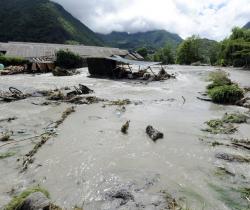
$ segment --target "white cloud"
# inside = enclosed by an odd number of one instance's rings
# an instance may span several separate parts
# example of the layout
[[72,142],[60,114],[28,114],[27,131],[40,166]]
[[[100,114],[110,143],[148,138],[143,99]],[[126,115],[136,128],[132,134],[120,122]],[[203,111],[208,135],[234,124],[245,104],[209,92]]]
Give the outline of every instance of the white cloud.
[[151,30],[156,29],[165,29],[169,31],[177,33],[184,38],[185,38],[194,34],[213,39],[220,40],[228,36],[233,26],[241,26],[250,20],[250,0],[173,0],[90,0],[53,0],[61,4],[70,12],[93,30],[97,32],[106,33],[113,31],[125,31],[133,33],[134,32]]

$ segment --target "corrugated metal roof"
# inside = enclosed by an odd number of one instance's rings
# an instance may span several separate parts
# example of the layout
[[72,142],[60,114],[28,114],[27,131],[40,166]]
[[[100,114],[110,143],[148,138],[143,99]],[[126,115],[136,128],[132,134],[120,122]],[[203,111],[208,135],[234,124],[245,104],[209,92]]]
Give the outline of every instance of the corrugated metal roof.
[[115,56],[111,57],[107,57],[106,59],[112,60],[125,64],[127,64],[141,66],[146,68],[154,65],[161,64],[161,62],[148,62],[144,61],[132,60],[123,58],[119,56]]
[[1,43],[0,41],[0,51],[6,51],[6,55],[9,56],[13,56],[25,58],[32,58],[49,57],[54,58],[57,51],[61,49],[69,49],[69,50],[82,56],[83,57],[108,57],[113,55],[117,55],[124,56],[128,54],[128,50],[122,50],[117,48],[99,47],[92,46],[78,45],[68,45],[58,44],[36,43],[15,42]]

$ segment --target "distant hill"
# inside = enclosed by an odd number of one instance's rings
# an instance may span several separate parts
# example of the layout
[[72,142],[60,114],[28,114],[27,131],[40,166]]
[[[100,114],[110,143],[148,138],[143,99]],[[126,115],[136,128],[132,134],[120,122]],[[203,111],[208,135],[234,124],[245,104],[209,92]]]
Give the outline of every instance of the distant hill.
[[48,0],[1,0],[0,5],[0,41],[4,42],[11,41],[41,42],[50,43],[76,43],[76,42],[87,45],[103,45],[102,41],[98,37],[98,36],[87,27],[69,13],[60,5],[56,3],[52,2]]
[[142,32],[130,34],[125,32],[113,32],[109,34],[105,35],[103,34],[99,34],[99,36],[105,43],[106,44],[112,47],[116,47],[126,49],[137,49],[141,47],[153,48],[154,49],[162,47],[164,47],[166,43],[173,46],[175,48],[183,41],[181,37],[179,35],[165,31],[166,30],[153,30],[155,31]]
[[249,22],[242,28],[250,29],[250,22]]

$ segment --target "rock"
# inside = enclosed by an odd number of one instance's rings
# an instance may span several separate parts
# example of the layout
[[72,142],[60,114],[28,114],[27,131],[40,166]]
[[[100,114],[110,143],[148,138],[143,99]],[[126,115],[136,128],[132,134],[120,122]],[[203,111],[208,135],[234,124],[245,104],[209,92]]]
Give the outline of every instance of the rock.
[[132,193],[124,189],[121,189],[115,192],[111,192],[109,195],[110,198],[113,199],[117,199],[121,200],[121,201],[120,205],[122,206],[126,204],[127,202],[131,200],[132,201],[134,201],[134,196],[131,194]]
[[24,201],[17,209],[18,210],[49,210],[50,208],[50,201],[43,193],[39,192],[35,192],[35,193],[30,194]]
[[148,127],[147,125],[146,132],[151,139],[155,142],[159,139],[162,139],[164,136],[165,135],[161,132],[160,132],[152,127],[152,126],[149,125]]

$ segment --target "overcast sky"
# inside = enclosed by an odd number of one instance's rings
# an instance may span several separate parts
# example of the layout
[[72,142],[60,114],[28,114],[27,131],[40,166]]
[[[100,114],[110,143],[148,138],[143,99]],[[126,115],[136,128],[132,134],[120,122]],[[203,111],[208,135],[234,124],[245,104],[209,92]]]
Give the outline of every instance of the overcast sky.
[[228,36],[232,27],[245,25],[250,19],[250,0],[53,0],[59,3],[67,10],[89,27],[95,32],[108,33],[112,31],[124,31],[132,33],[140,31],[146,31],[156,29],[164,29],[179,34],[183,39],[194,34],[213,39],[220,40]]

